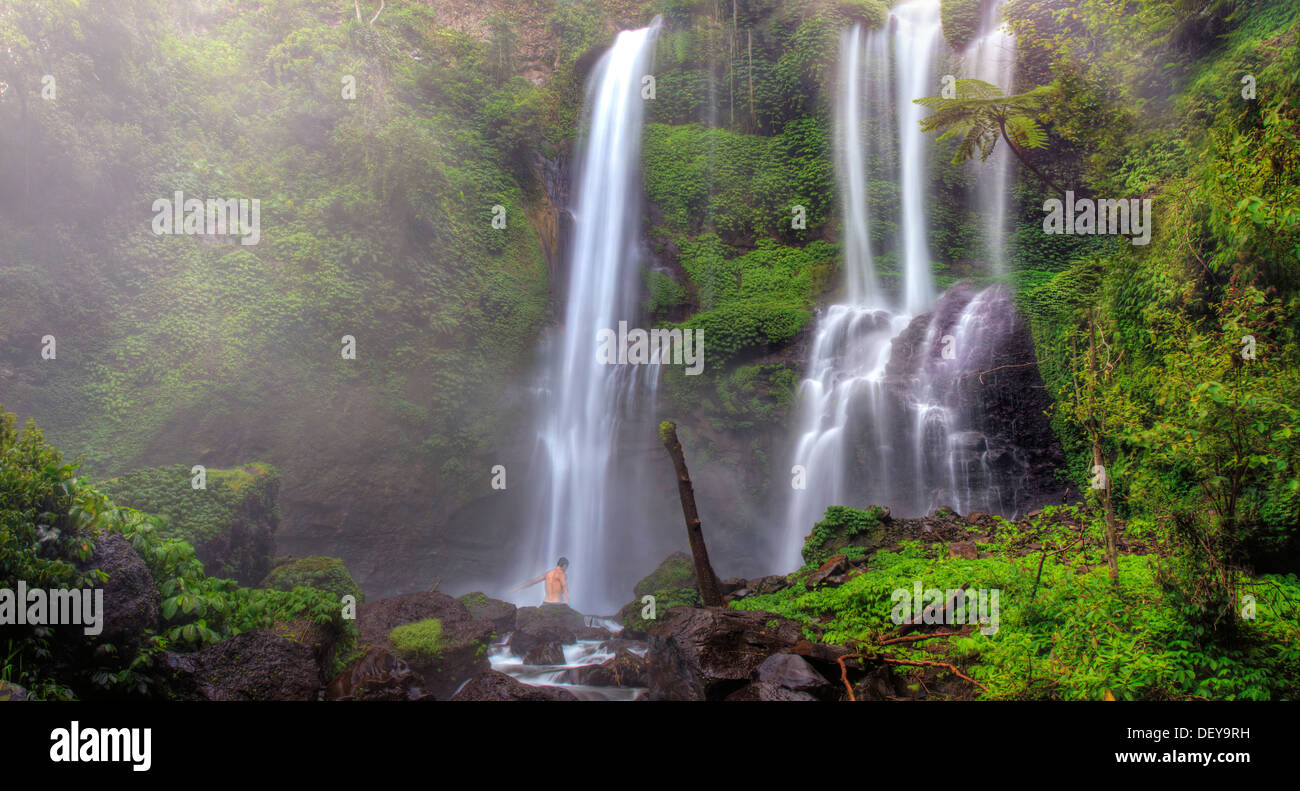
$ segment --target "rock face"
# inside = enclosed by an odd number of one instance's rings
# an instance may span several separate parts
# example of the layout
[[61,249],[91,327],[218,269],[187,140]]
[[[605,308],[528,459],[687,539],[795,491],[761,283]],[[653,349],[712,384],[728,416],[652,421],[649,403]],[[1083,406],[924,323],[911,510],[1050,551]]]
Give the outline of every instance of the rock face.
[[[918,316],[894,339],[883,385],[890,398],[880,441],[896,449],[915,448],[914,427],[906,421],[920,387],[943,420],[926,426],[922,443],[928,451],[920,458],[895,454],[893,462],[898,468],[918,470],[918,474],[895,482],[896,490],[887,498],[874,491],[866,496],[896,505],[901,515],[920,516],[946,500],[960,511],[1025,512],[1046,502],[1060,502],[1061,488],[1053,473],[1065,459],[1046,415],[1051,403],[1037,367],[1031,335],[1019,317],[1009,291],[1000,285],[980,291],[965,281],[948,290],[929,313]],[[854,436],[870,429],[871,416],[865,415],[848,429]],[[952,469],[960,472],[955,490],[947,481]],[[869,477],[869,472],[859,468],[856,473]]]
[[424,681],[426,690],[440,700],[450,697],[465,680],[490,667],[487,657],[487,648],[496,636],[496,630],[492,621],[471,618],[466,606],[451,596],[435,592],[424,592],[401,595],[366,603],[357,609],[357,622],[362,644],[387,650],[399,656],[390,639],[391,632],[395,627],[431,619],[439,620],[441,627],[441,636],[434,656],[402,657]]
[[209,467],[206,471],[206,487],[198,490],[192,488],[189,465],[173,465],[135,470],[103,483],[103,487],[117,503],[169,518],[159,532],[163,537],[177,537],[190,542],[209,575],[232,578],[246,586],[257,586],[269,573],[280,519],[278,505],[280,475],[276,468],[261,462],[254,462],[237,467],[224,469]]
[[390,701],[431,700],[432,696],[424,691],[424,680],[419,674],[411,670],[405,661],[384,648],[372,648],[367,653],[343,670],[327,685],[325,696],[326,700],[381,700]]
[[746,685],[767,657],[792,647],[801,640],[801,628],[794,621],[769,612],[732,610],[721,608],[682,608],[673,610],[667,620],[651,632],[647,657],[650,700],[721,700]]
[[241,701],[274,700],[313,700],[318,698],[320,687],[318,667],[310,647],[266,629],[240,634],[195,653],[187,654],[166,653],[165,658],[168,691],[173,698],[185,700]]
[[491,670],[487,670],[474,677],[451,699],[455,701],[542,701],[577,700],[576,696],[563,688],[530,686],[518,681],[507,674]]

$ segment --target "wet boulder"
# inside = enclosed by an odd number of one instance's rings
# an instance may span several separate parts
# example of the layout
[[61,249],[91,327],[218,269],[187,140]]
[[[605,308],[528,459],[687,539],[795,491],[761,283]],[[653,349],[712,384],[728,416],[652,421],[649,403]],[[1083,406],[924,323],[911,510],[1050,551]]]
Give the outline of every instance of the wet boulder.
[[458,599],[466,608],[470,617],[474,619],[491,621],[498,635],[505,635],[516,629],[517,609],[514,604],[500,600],[491,598],[480,592],[474,592],[462,596]]
[[725,701],[817,701],[816,697],[805,692],[791,690],[772,683],[759,681],[751,683],[726,697]]
[[643,687],[647,685],[647,664],[645,659],[624,649],[616,652],[615,656],[603,663],[568,669],[558,677],[558,682],[594,686],[621,687]]
[[403,660],[385,648],[371,648],[331,680],[325,690],[325,700],[381,700],[390,701],[431,700],[432,696],[424,690],[424,679]]
[[500,671],[488,670],[477,675],[462,687],[451,699],[455,701],[544,701],[577,700],[576,696],[563,688],[527,685]]
[[272,700],[313,700],[319,697],[320,684],[316,660],[310,646],[268,630],[258,630],[239,634],[194,653],[184,654],[168,653],[164,655],[166,686],[170,698],[186,700],[241,701]]
[[650,700],[721,700],[748,684],[764,660],[771,655],[787,650],[801,640],[802,630],[796,622],[776,614],[762,611],[743,611],[720,608],[682,608],[673,612],[673,616],[651,633],[646,657]]
[[509,646],[512,653],[519,657],[525,657],[532,651],[548,643],[570,644],[577,641],[579,632],[586,628],[584,616],[566,605],[554,605],[546,604],[539,607],[526,607],[518,609],[516,628],[510,639]]
[[523,659],[523,665],[562,665],[566,663],[561,643],[551,642],[533,648]]
[[768,657],[758,666],[757,677],[759,682],[799,693],[805,693],[815,698],[826,699],[834,699],[838,697],[836,689],[828,679],[816,670],[801,656],[791,653],[780,653]]

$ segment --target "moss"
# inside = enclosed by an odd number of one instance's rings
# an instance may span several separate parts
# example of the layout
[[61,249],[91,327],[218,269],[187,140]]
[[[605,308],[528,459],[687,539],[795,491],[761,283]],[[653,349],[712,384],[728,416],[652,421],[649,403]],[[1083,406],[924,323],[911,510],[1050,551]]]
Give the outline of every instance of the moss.
[[692,557],[684,553],[678,552],[669,556],[653,571],[634,586],[634,594],[638,597],[663,589],[692,588],[697,587]]
[[802,548],[802,555],[806,563],[818,565],[852,545],[860,547],[875,543],[874,530],[882,524],[883,508],[874,506],[864,510],[843,506],[831,506],[827,510],[823,520],[817,523]]
[[[697,590],[693,588],[666,588],[653,591],[647,594],[638,594],[637,598],[623,607],[619,614],[619,620],[627,630],[644,633],[648,632],[662,622],[668,610],[676,606],[698,607],[702,606],[702,600]],[[642,612],[646,606],[641,600],[642,595],[652,595],[654,599],[654,619],[642,618]]]
[[346,595],[354,596],[359,604],[364,600],[364,594],[355,582],[341,559],[321,556],[312,556],[307,558],[293,560],[274,568],[262,583],[262,587],[285,591],[290,591],[299,586],[313,588],[328,592],[340,598]]
[[389,639],[397,653],[409,661],[427,664],[440,656],[444,647],[443,631],[440,619],[427,619],[417,622],[398,626],[390,632]]

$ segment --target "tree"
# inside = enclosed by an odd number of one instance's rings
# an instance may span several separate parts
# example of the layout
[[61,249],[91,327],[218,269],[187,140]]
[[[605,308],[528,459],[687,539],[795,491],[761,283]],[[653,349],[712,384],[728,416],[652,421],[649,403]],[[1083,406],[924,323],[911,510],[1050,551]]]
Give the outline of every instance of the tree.
[[1052,86],[1039,86],[1027,92],[1009,96],[996,86],[978,79],[962,79],[955,82],[955,95],[951,98],[940,96],[923,97],[913,101],[934,112],[920,121],[922,133],[943,129],[940,140],[963,135],[952,162],[959,163],[969,160],[978,152],[982,162],[994,151],[998,137],[1002,138],[1021,163],[1056,192],[1064,192],[1027,158],[1026,149],[1045,148],[1048,136],[1036,119],[1048,97],[1053,91]]
[[684,458],[683,450],[676,433],[676,424],[665,420],[659,427],[659,434],[674,464],[678,480],[679,494],[683,510],[695,567],[696,577],[703,602],[706,606],[719,607],[724,605],[716,575],[711,565],[703,536],[691,482]]

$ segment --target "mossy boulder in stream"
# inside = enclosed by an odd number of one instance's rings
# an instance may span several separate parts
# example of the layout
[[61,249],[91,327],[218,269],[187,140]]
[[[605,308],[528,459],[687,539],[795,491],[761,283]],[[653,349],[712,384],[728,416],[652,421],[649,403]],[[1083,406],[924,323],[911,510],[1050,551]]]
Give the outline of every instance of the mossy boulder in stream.
[[459,596],[458,601],[466,607],[471,618],[491,621],[494,625],[498,635],[504,635],[515,630],[517,621],[517,609],[515,605],[509,602],[491,598],[480,591]]
[[354,596],[358,604],[364,600],[364,595],[354,580],[341,559],[322,556],[312,556],[300,559],[287,559],[275,566],[262,583],[262,587],[285,591],[291,591],[298,586],[314,588],[328,592],[340,598],[346,595]]
[[486,651],[497,635],[492,621],[472,618],[464,605],[451,596],[435,592],[422,592],[387,598],[363,604],[356,611],[363,647],[390,649],[425,681],[427,691],[440,701],[449,698],[464,681],[490,667]]

